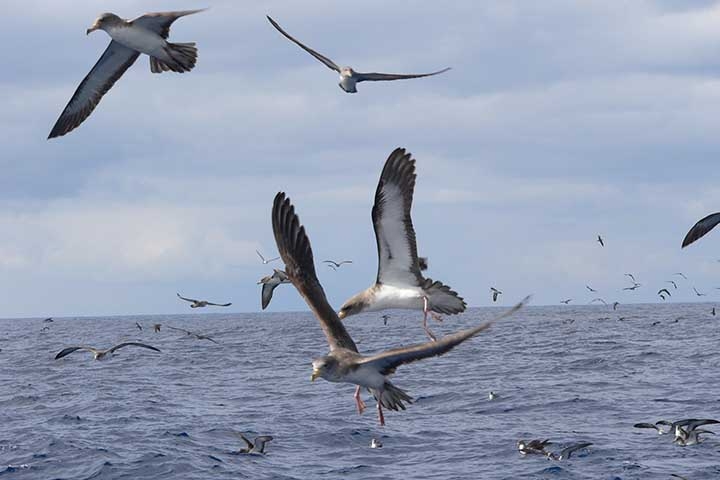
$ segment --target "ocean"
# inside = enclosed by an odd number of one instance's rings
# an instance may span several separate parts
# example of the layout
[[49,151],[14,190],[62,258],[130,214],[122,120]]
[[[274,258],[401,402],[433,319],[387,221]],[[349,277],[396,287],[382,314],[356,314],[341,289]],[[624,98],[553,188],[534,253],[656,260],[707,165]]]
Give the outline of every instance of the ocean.
[[[312,359],[327,353],[327,344],[315,318],[309,313],[216,314],[74,318],[0,320],[0,479],[401,479],[671,479],[671,473],[693,480],[720,479],[720,440],[712,436],[699,445],[680,447],[669,436],[631,427],[635,422],[720,417],[720,317],[711,316],[712,304],[619,305],[617,312],[606,306],[571,306],[527,307],[445,355],[400,367],[392,381],[416,399],[404,412],[386,412],[386,427],[379,427],[373,400],[364,392],[368,408],[362,416],[356,412],[352,385],[310,380]],[[425,341],[420,312],[391,312],[386,326],[378,313],[348,318],[347,327],[363,354]],[[520,456],[515,443],[519,439],[549,438],[555,451],[572,442],[587,441],[594,444],[564,461],[551,461],[539,455]],[[161,353],[128,346],[106,361],[94,361],[90,352],[76,352],[57,361],[53,357],[66,346],[85,345],[106,348],[122,341],[141,341],[161,349]],[[473,309],[431,325],[436,334],[445,334],[480,323],[503,311],[503,307]],[[263,455],[236,455],[244,444],[237,434],[274,436]],[[165,327],[173,326],[211,335],[219,344],[191,337]],[[369,448],[372,437],[382,441],[383,448]],[[164,325],[157,334],[151,327],[155,322]],[[494,401],[487,397],[491,390],[499,395]]]

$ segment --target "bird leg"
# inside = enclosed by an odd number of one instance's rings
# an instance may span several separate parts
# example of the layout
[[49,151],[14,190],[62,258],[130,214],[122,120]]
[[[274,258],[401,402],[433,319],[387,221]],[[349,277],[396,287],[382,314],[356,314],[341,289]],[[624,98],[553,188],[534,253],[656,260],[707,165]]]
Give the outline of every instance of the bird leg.
[[363,401],[360,396],[360,386],[357,386],[356,389],[354,396],[359,414],[363,413],[366,407],[365,403]]
[[423,306],[424,304],[423,311],[424,316],[423,319],[423,327],[425,331],[428,336],[432,341],[437,341],[436,337],[430,330],[427,325],[427,321],[428,313],[434,315],[434,313],[429,311],[428,306],[428,298],[425,296],[423,296]]
[[385,426],[384,415],[383,416],[382,403],[382,392],[380,392],[379,397],[380,398],[377,403],[378,416],[380,424],[380,426]]

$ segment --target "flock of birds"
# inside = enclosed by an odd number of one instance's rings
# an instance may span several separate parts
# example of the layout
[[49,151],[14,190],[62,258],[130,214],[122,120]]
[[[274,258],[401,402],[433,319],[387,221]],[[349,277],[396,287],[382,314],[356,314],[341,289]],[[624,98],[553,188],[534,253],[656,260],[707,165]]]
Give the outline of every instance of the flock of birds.
[[[285,266],[260,280],[262,309],[267,308],[278,285],[290,283],[296,288],[318,320],[329,346],[329,353],[313,360],[311,378],[355,385],[353,400],[360,415],[367,408],[361,393],[366,389],[375,400],[378,422],[385,426],[385,410],[404,411],[414,398],[390,381],[390,377],[403,365],[445,354],[491,327],[494,323],[515,313],[527,303],[528,297],[490,321],[438,338],[428,326],[428,317],[439,322],[443,315],[453,315],[466,311],[466,302],[449,286],[425,276],[428,265],[427,258],[418,255],[415,233],[411,217],[411,210],[416,179],[415,160],[404,148],[396,148],[389,156],[382,170],[375,194],[371,215],[377,243],[378,265],[377,276],[371,286],[348,299],[337,311],[331,306],[317,277],[310,240],[288,196],[283,191],[276,194],[272,207],[271,222],[279,257],[267,258],[257,251],[264,266],[280,260]],[[110,44],[95,65],[80,84],[50,132],[49,138],[62,136],[76,128],[89,117],[101,99],[141,54],[148,54],[151,72],[190,72],[198,60],[195,43],[172,43],[167,40],[172,23],[180,18],[203,10],[147,13],[129,22],[111,13],[101,14],[85,33],[103,29],[111,38]],[[422,327],[429,340],[420,344],[390,349],[370,355],[361,353],[342,320],[363,312],[378,312],[390,309],[404,309],[422,312]],[[350,67],[343,67],[294,38],[268,15],[267,20],[282,35],[340,76],[339,87],[347,93],[355,93],[359,82],[398,80],[433,76],[446,72],[449,68],[418,74],[361,73]],[[654,428],[661,434],[673,432],[676,443],[684,446],[700,443],[702,436],[713,432],[699,428],[720,421],[688,419],[675,422],[660,421],[655,424],[635,424],[639,428]],[[590,442],[574,443],[558,451],[548,451],[550,440],[518,441],[517,448],[523,454],[541,454],[554,461],[568,459],[575,452],[591,446]],[[97,361],[108,358],[121,349],[133,346],[160,353],[158,348],[139,342],[124,342],[105,350],[87,346],[72,346],[62,349],[54,358],[61,359],[77,351],[89,351]],[[701,219],[688,233],[681,246],[686,247],[707,233],[720,222],[720,212]],[[239,434],[246,445],[239,453],[263,453],[272,436],[260,436],[251,441]],[[189,303],[191,308],[228,307],[232,303],[217,303],[178,295],[180,299]],[[216,341],[209,336],[174,327],[166,327],[200,340]],[[352,264],[351,260],[323,260],[333,271]],[[628,272],[632,284],[622,289],[635,290],[642,285]],[[663,300],[672,296],[668,287],[659,289],[658,294]],[[491,291],[493,303],[497,301],[502,291],[492,286]],[[597,297],[591,301],[609,305],[604,299]],[[605,241],[599,234],[596,241],[605,248]],[[154,324],[154,332],[160,332],[161,324]],[[673,279],[668,281],[676,290],[678,285]],[[383,446],[373,439],[372,448]],[[498,395],[491,391],[489,399],[494,400]],[[598,292],[587,284],[587,290],[592,293]],[[573,300],[569,297],[560,303],[568,304]],[[385,313],[382,320],[387,323],[388,317]],[[706,295],[695,290],[698,296]]]

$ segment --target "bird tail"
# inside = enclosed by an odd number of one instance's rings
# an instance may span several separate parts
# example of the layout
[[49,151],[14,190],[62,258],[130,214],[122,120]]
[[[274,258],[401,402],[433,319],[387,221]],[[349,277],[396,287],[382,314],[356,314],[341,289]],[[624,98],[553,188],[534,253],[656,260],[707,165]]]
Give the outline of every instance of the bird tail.
[[438,281],[434,281],[428,278],[422,287],[425,292],[428,293],[430,310],[437,313],[446,314],[456,314],[462,312],[466,309],[466,303],[458,294],[449,287]]
[[169,43],[163,48],[169,59],[159,59],[150,55],[150,65],[152,73],[161,73],[164,71],[171,71],[181,73],[187,72],[193,69],[197,60],[197,49],[194,43]]
[[395,386],[390,382],[386,381],[381,392],[381,398],[377,398],[380,392],[374,389],[369,389],[378,403],[381,403],[384,408],[397,411],[406,409],[404,402],[408,404],[413,404],[413,399],[405,391]]

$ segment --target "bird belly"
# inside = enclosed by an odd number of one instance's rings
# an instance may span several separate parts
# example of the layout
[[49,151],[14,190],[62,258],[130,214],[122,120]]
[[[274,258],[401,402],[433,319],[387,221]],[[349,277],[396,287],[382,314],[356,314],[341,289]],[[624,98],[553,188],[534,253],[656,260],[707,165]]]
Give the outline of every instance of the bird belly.
[[367,311],[375,311],[387,309],[401,309],[422,310],[424,305],[423,298],[423,294],[421,289],[417,287],[397,287],[383,284],[375,293],[373,301]]
[[164,39],[155,33],[141,28],[125,27],[118,27],[108,31],[108,34],[116,41],[127,47],[142,53],[160,58],[165,56],[163,48],[167,42]]
[[345,92],[350,93],[357,93],[356,86],[356,81],[353,77],[341,75],[339,85]]
[[375,369],[365,366],[361,366],[356,369],[345,376],[345,382],[351,383],[365,387],[379,389],[384,385],[386,380],[384,376]]

